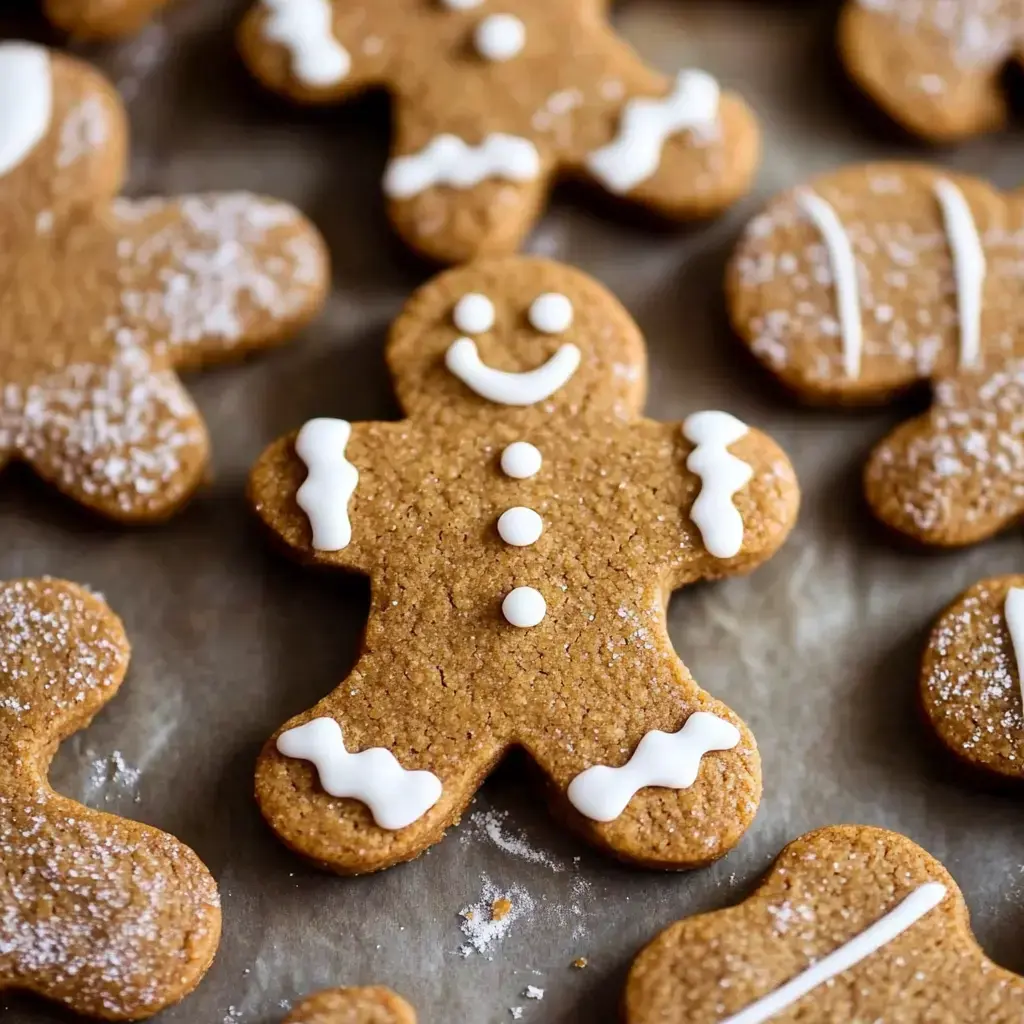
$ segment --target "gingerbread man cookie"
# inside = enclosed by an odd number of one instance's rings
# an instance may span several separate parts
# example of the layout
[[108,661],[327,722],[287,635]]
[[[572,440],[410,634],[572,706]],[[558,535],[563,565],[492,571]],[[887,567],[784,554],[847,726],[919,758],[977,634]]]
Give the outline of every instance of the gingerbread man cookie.
[[988,960],[971,933],[967,907],[954,880],[937,860],[904,836],[878,828],[835,825],[814,831],[788,844],[756,891],[737,907],[688,918],[669,927],[641,952],[630,971],[624,999],[626,1024],[757,1024],[805,1021],[824,1024],[883,1021],[887,1024],[1015,1024],[1024,1018],[1024,980]]
[[280,342],[304,325],[322,305],[328,281],[326,249],[316,230],[292,207],[241,192],[136,201],[115,198],[125,171],[126,115],[113,87],[85,64],[31,44],[0,42],[0,226],[0,464],[20,459],[57,488],[105,516],[124,521],[154,521],[172,514],[205,479],[210,448],[204,424],[175,372],[239,357],[244,352]]
[[934,382],[932,411],[900,427],[876,449],[865,472],[868,502],[884,522],[915,540],[944,547],[971,543],[991,535],[1024,512],[1024,447],[1015,411],[1024,392],[1024,307],[1019,300],[1024,272],[1024,202],[1018,194],[1003,195],[981,181],[917,164],[870,164],[833,172],[776,199],[750,224],[732,260],[727,283],[731,316],[737,332],[757,358],[794,393],[807,401],[843,404],[884,401],[920,381]]
[[411,1005],[389,989],[379,986],[332,989],[320,992],[308,998],[293,1009],[283,1024],[417,1024],[417,1017]]
[[257,796],[266,819],[288,846],[342,873],[367,872],[416,857],[456,821],[488,773],[511,747],[522,747],[540,767],[554,808],[590,840],[624,859],[645,865],[681,868],[709,863],[734,846],[754,816],[761,787],[755,740],[736,715],[697,686],[671,647],[664,618],[669,593],[692,582],[750,571],[777,551],[795,521],[799,494],[791,465],[772,440],[723,412],[696,412],[681,425],[640,418],[646,386],[645,348],[637,327],[612,295],[577,270],[544,260],[509,257],[475,264],[442,275],[415,293],[393,327],[385,353],[407,420],[379,424],[317,419],[269,447],[252,471],[251,499],[269,530],[304,562],[369,574],[374,598],[361,657],[348,679],[317,706],[292,720],[264,747],[257,769]]
[[50,20],[61,29],[82,38],[111,38],[135,32],[159,10],[167,4],[169,0],[44,0],[43,7]]
[[0,584],[0,989],[22,989],[61,1003],[77,1013],[106,1020],[145,1020],[190,993],[206,973],[218,946],[221,923],[218,892],[214,880],[194,852],[174,838],[151,827],[91,809],[52,791],[46,775],[58,743],[86,726],[119,689],[128,666],[129,647],[120,621],[100,598],[73,584],[45,578]]
[[840,49],[852,79],[904,128],[930,141],[953,141],[1001,127],[1008,120],[1009,108],[1002,79],[1007,63],[1020,59],[1024,42],[1024,0],[847,0],[840,24]]
[[942,614],[931,633],[922,664],[920,679],[920,698],[927,720],[944,746],[965,764],[1001,778],[1019,781],[1024,778],[1024,671],[1024,576],[1010,575],[981,581],[962,594]]
[[515,251],[539,216],[555,177],[582,178],[617,196],[671,219],[688,219],[718,213],[748,191],[759,159],[759,130],[747,105],[702,71],[688,70],[671,79],[649,68],[607,25],[604,0],[511,0],[499,6],[491,0],[386,0],[355,6],[333,0],[258,0],[240,28],[240,46],[246,62],[265,85],[301,103],[334,103],[378,86],[394,95],[396,128],[392,156],[382,181],[390,217],[399,234],[417,251],[446,264]]

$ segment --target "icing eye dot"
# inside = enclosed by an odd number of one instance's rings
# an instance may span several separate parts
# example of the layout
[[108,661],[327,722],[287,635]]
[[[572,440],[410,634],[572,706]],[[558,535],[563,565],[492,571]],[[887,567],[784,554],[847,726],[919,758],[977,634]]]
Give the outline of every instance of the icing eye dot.
[[509,445],[503,450],[500,463],[502,471],[508,476],[515,479],[525,479],[535,476],[542,467],[542,457],[540,451],[533,445],[528,442],[518,441]]
[[573,322],[574,312],[571,301],[564,294],[554,293],[544,293],[536,298],[529,308],[528,317],[529,323],[537,330],[546,334],[558,334],[567,330]]
[[546,615],[546,603],[539,591],[530,587],[519,587],[510,592],[505,598],[502,604],[502,612],[505,618],[510,624],[519,628],[530,628],[539,624]]
[[453,10],[467,10],[479,6],[484,0],[442,0],[442,5]]
[[453,311],[453,322],[457,329],[464,334],[478,334],[487,332],[494,326],[495,318],[495,311],[492,301],[481,293],[467,293],[456,304]]
[[534,544],[540,537],[543,531],[543,522],[541,516],[532,509],[524,507],[514,507],[505,511],[498,519],[497,526],[499,535],[504,542],[512,546],[523,547]]
[[522,21],[516,16],[509,14],[494,14],[486,17],[477,26],[474,35],[475,46],[480,56],[491,61],[503,61],[511,59],[520,53],[526,41],[526,30]]

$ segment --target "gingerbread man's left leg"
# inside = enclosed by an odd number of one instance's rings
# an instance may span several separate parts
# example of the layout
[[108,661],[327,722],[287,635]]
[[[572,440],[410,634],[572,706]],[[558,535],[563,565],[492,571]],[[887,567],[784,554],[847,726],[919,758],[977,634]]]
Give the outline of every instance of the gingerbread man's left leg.
[[110,38],[131,33],[137,30],[170,0],[45,0],[44,9],[51,21],[61,29],[82,38]]

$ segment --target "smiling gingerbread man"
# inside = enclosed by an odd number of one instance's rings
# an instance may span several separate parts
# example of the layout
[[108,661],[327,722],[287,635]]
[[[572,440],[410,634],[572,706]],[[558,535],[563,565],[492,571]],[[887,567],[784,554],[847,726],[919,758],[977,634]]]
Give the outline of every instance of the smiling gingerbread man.
[[732,711],[700,689],[671,648],[664,613],[671,591],[691,583],[750,571],[777,551],[795,521],[799,495],[789,460],[770,439],[723,412],[698,412],[679,425],[640,418],[646,384],[645,345],[629,314],[601,286],[576,270],[544,260],[508,257],[447,272],[415,293],[393,327],[385,353],[407,420],[359,424],[319,419],[268,448],[252,472],[251,496],[264,524],[304,562],[365,572],[372,580],[372,607],[360,659],[345,683],[269,741],[258,762],[257,795],[266,819],[290,847],[340,872],[359,873],[386,867],[422,853],[460,815],[485,777],[511,747],[523,748],[541,769],[555,809],[593,842],[625,859],[650,866],[690,868],[719,858],[737,842],[756,812],[761,770],[753,736]]

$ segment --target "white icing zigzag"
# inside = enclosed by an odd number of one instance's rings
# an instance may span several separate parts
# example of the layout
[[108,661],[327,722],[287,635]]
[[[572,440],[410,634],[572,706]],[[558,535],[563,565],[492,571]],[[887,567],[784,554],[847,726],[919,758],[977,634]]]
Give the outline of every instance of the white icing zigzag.
[[573,779],[567,791],[568,800],[582,814],[595,821],[609,822],[619,817],[635,794],[644,787],[657,786],[684,790],[694,784],[705,753],[733,749],[740,741],[740,732],[732,724],[708,712],[696,712],[690,716],[680,730],[671,734],[656,730],[646,733],[630,760],[618,769],[600,764],[589,768]]
[[346,548],[352,539],[348,505],[358,483],[358,470],[345,458],[345,451],[351,432],[351,424],[341,419],[319,418],[307,422],[298,435],[295,446],[296,453],[307,466],[309,473],[296,495],[297,504],[308,516],[313,534],[313,546],[316,550],[337,551]]
[[350,753],[345,749],[341,727],[333,718],[321,717],[281,734],[277,741],[277,749],[283,756],[310,761],[316,767],[322,788],[333,797],[357,799],[368,807],[377,825],[390,831],[406,827],[424,815],[441,798],[442,782],[429,771],[410,771],[403,768],[391,752],[383,748],[373,748],[357,753]]
[[263,0],[264,4],[271,12],[263,27],[264,38],[284,46],[291,52],[293,73],[300,82],[310,87],[328,87],[343,81],[351,69],[351,56],[334,35],[332,6],[329,0]]

